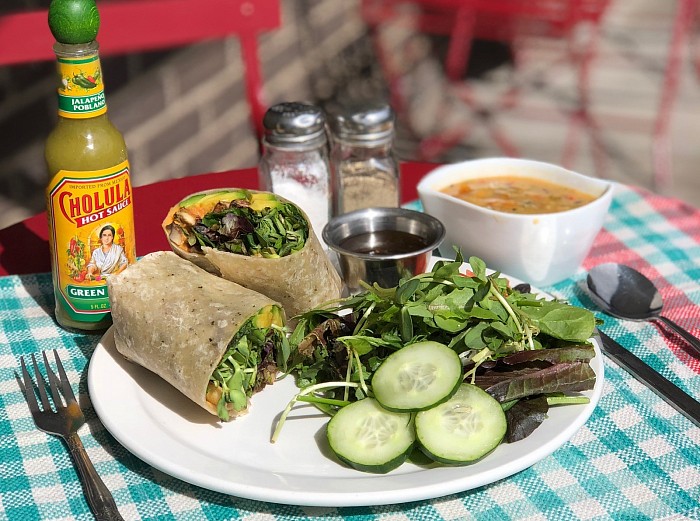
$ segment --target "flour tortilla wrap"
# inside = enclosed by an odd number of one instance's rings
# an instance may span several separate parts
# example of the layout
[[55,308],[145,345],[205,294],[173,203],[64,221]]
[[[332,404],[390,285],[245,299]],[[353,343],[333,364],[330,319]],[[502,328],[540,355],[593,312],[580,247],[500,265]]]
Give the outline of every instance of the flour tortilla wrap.
[[[280,305],[268,297],[211,274],[169,251],[149,254],[119,274],[108,279],[108,287],[116,348],[125,357],[157,374],[190,399],[211,413],[227,419],[246,412],[249,396],[261,388],[259,384],[243,391],[242,406],[236,409],[232,403],[228,403],[224,414],[217,410],[217,398],[221,396],[210,384],[213,373],[220,370],[222,360],[233,340],[242,337],[242,332],[254,327],[267,332],[279,333],[279,337],[265,337],[275,342],[284,335],[284,330],[276,331],[270,324],[283,325],[284,315]],[[276,366],[271,369],[269,365],[264,369],[276,372]],[[257,376],[263,374],[260,368]]]
[[[264,294],[282,304],[289,318],[317,307],[326,302],[340,297],[342,288],[341,279],[326,254],[311,226],[308,217],[300,208],[281,196],[267,192],[230,188],[205,191],[190,195],[172,207],[162,225],[173,251],[203,268],[222,277]],[[280,203],[292,204],[302,214],[308,228],[308,236],[302,248],[287,255],[273,258],[258,255],[235,253],[206,245],[194,243],[193,227],[197,219],[201,219],[221,203],[230,204],[234,199],[256,211],[261,212]]]

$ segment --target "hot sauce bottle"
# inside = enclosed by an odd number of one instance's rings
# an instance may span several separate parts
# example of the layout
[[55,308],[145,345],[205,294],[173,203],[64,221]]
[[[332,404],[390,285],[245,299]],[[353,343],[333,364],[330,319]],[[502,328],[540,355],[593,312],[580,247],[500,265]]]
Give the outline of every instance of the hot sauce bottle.
[[[136,261],[132,190],[128,157],[124,138],[108,118],[96,36],[97,28],[94,23],[96,8],[91,11],[93,31],[79,31],[85,12],[73,10],[61,17],[51,15],[61,11],[67,2],[63,0],[53,0],[49,12],[49,24],[56,40],[54,47],[60,80],[58,88],[58,122],[46,140],[45,155],[49,179],[46,191],[48,224],[56,320],[62,327],[86,330],[102,330],[111,324],[107,279]],[[66,17],[79,17],[75,23],[66,25]],[[81,0],[83,4],[94,4],[93,0]],[[57,27],[52,22],[63,24]]]

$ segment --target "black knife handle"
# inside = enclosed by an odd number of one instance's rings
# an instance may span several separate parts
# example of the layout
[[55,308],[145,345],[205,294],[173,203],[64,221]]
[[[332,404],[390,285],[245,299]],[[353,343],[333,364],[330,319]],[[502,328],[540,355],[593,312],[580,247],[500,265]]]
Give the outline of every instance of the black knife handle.
[[653,391],[679,412],[685,416],[696,426],[700,427],[700,403],[656,371],[632,353],[601,331],[597,331],[601,337],[602,351],[635,377],[644,383]]

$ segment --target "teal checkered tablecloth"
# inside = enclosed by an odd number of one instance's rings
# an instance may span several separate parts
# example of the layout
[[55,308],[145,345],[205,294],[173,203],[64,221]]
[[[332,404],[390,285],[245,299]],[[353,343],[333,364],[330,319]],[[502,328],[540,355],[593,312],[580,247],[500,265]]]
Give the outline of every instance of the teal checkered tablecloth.
[[[622,520],[655,519],[679,520],[700,518],[700,430],[606,357],[603,398],[589,420],[568,443],[530,468],[508,478],[471,491],[427,501],[377,507],[319,508],[277,505],[236,498],[193,486],[155,470],[125,450],[104,428],[89,405],[86,367],[100,336],[65,332],[52,320],[52,290],[50,274],[26,275],[0,278],[0,520],[92,519],[69,455],[60,440],[36,430],[16,379],[20,356],[57,347],[89,422],[79,433],[98,472],[113,493],[124,519],[183,520],[287,520],[313,518],[358,520],[392,520],[615,519]],[[649,275],[660,288],[668,316],[700,336],[700,211],[680,202],[619,185],[605,226],[583,266],[574,278],[546,289],[578,305],[594,307],[584,288],[586,270],[600,263],[614,261],[628,264]],[[602,329],[691,395],[700,399],[700,361],[687,355],[680,338],[650,323],[623,322],[600,314],[605,321]]]

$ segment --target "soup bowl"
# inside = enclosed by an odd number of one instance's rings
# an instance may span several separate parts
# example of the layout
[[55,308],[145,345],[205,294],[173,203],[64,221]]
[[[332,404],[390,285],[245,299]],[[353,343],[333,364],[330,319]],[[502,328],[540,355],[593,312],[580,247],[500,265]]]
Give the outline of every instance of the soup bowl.
[[[465,258],[476,256],[485,261],[488,267],[536,285],[544,286],[554,284],[574,275],[589,251],[595,238],[601,229],[612,199],[613,185],[607,181],[586,176],[552,164],[525,159],[505,158],[487,158],[445,165],[430,171],[418,184],[418,193],[425,212],[436,217],[445,224],[446,232],[445,238],[439,250],[441,255],[453,258],[455,254],[454,247],[459,247]],[[549,213],[513,213],[495,210],[469,202],[443,192],[449,185],[486,177],[518,177],[544,181],[590,195],[594,199],[578,207]]]

